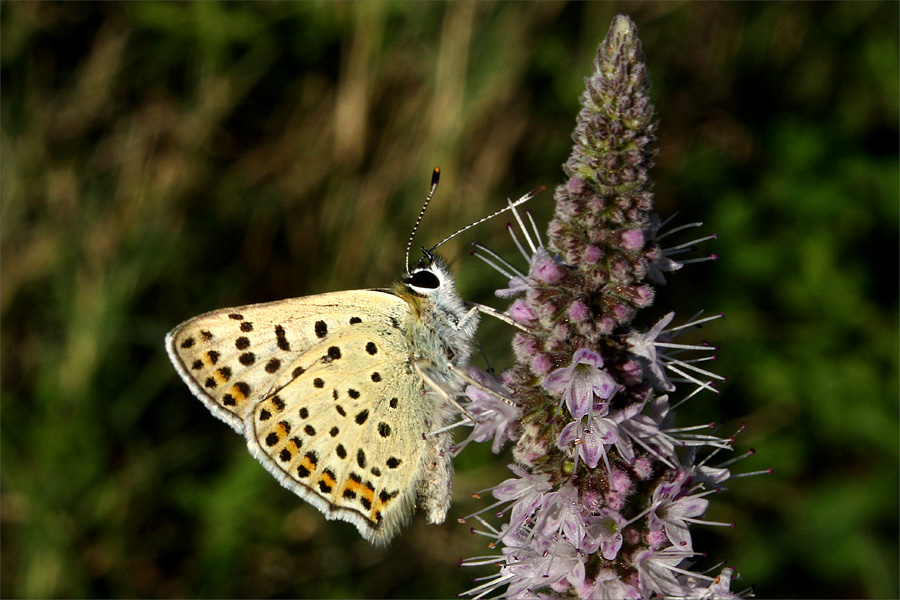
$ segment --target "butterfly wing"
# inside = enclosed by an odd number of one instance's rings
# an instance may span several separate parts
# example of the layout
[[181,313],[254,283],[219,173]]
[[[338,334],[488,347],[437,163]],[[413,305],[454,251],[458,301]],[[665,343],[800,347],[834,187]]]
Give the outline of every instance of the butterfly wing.
[[[213,413],[245,436],[251,453],[285,486],[321,510],[329,518],[352,522],[367,540],[385,544],[410,516],[419,488],[436,482],[422,482],[426,462],[436,461],[433,439],[426,443],[424,435],[442,424],[434,422],[437,402],[413,364],[413,348],[404,327],[412,316],[409,304],[391,292],[361,289],[213,311],[186,321],[167,335],[167,350],[181,377]],[[449,490],[451,465],[440,472],[438,486]]]
[[266,396],[274,381],[301,355],[328,335],[351,325],[350,319],[359,319],[373,308],[393,305],[395,311],[401,311],[405,303],[392,294],[376,290],[358,290],[347,292],[338,292],[212,311],[188,320],[173,329],[166,337],[166,346],[170,359],[187,385],[212,413],[240,433],[244,431],[243,416],[255,399]]
[[285,373],[276,384],[271,395],[259,403],[246,420],[248,446],[252,452],[281,483],[321,510],[329,518],[352,522],[366,539],[378,544],[386,543],[410,517],[425,471],[423,463],[430,451],[425,434],[439,426],[431,422],[437,399],[426,391],[425,381],[416,373],[406,334],[388,321],[380,320],[361,323],[327,338],[297,359],[291,368],[303,370],[299,374]]

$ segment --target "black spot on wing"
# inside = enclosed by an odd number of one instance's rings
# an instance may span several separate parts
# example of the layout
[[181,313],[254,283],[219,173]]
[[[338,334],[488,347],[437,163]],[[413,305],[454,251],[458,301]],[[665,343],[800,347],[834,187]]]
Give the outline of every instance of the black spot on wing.
[[290,351],[290,345],[286,337],[286,333],[284,327],[281,325],[276,325],[274,329],[276,337],[276,341],[277,345],[281,350],[286,351]]

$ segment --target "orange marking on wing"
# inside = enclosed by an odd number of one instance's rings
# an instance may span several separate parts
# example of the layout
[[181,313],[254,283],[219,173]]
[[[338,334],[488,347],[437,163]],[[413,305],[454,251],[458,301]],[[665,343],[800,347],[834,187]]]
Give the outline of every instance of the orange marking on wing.
[[297,467],[303,467],[309,471],[310,473],[314,473],[316,470],[316,463],[312,462],[307,456],[303,456],[299,462]]
[[330,487],[333,487],[336,483],[335,479],[331,475],[326,469],[319,478],[319,482],[323,482]]

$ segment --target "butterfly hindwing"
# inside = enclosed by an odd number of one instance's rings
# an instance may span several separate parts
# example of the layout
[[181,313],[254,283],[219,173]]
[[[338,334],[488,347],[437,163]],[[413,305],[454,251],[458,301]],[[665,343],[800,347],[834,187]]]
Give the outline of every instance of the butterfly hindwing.
[[260,402],[246,420],[246,434],[251,451],[281,483],[320,509],[328,518],[349,521],[371,542],[387,542],[411,514],[423,472],[422,463],[428,450],[424,435],[435,427],[428,420],[436,401],[413,366],[409,341],[403,330],[381,321],[359,322],[326,338],[299,357],[274,386],[272,394]]

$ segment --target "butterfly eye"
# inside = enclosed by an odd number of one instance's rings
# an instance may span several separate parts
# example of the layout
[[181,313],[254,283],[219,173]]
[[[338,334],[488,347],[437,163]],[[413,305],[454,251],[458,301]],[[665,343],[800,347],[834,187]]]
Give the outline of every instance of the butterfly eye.
[[406,281],[407,285],[413,288],[428,289],[437,289],[440,285],[440,280],[434,273],[428,270],[421,270],[413,273]]

